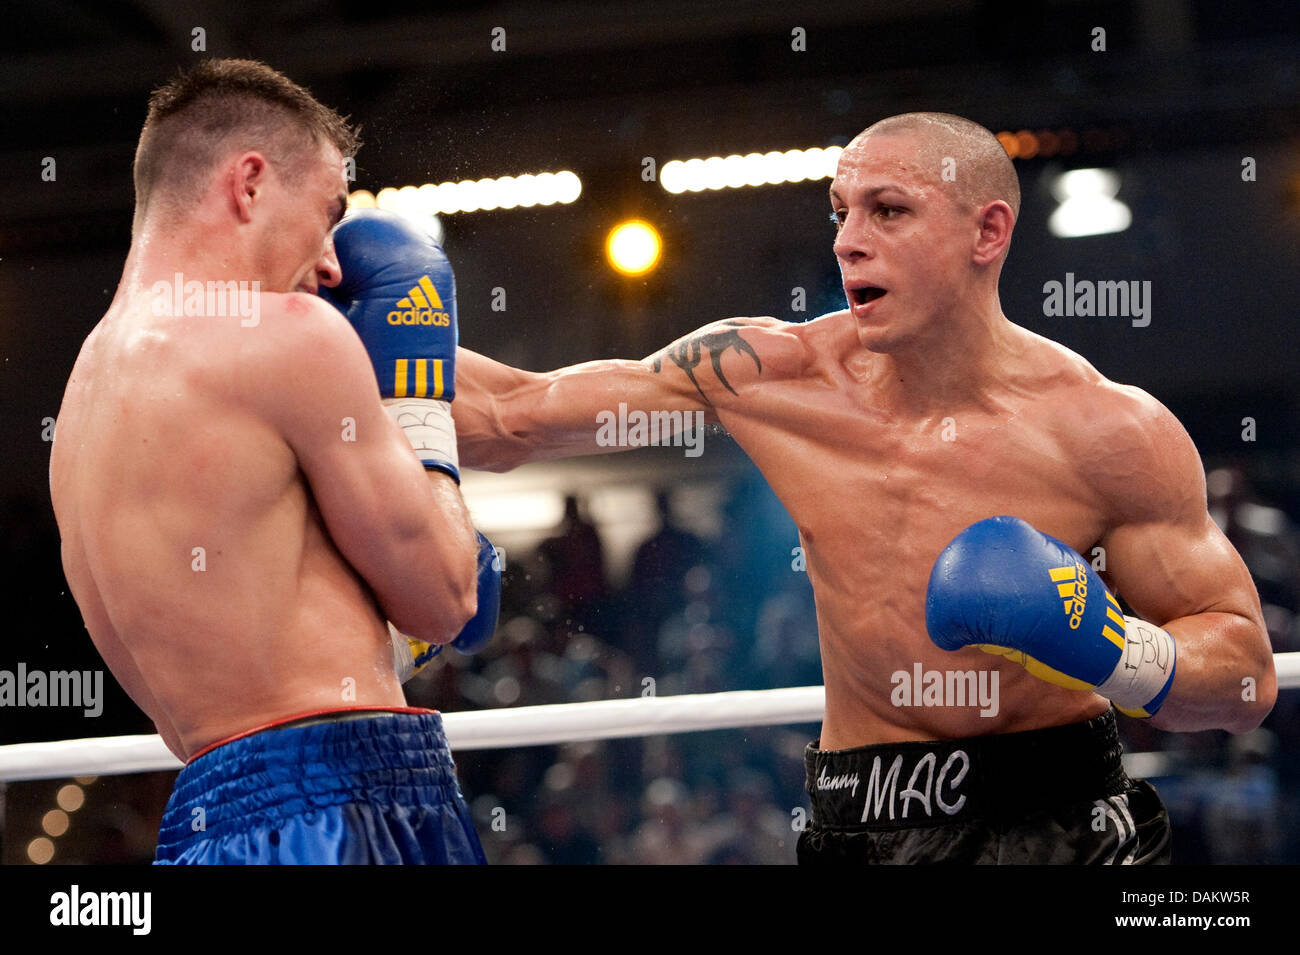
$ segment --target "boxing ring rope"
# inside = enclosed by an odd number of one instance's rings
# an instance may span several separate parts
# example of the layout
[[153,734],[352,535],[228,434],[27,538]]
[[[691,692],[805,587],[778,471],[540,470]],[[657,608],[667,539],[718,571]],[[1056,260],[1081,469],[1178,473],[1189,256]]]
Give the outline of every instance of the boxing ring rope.
[[[604,739],[650,736],[719,729],[821,722],[824,714],[824,687],[807,687],[639,698],[497,709],[442,714],[451,751],[505,748]],[[0,747],[0,782],[81,776],[177,770],[183,765],[166,748],[158,735],[138,735],[16,744]],[[1300,688],[1300,652],[1274,654],[1279,690]],[[1141,757],[1154,754],[1133,753],[1124,758]],[[1130,771],[1144,765],[1139,758]]]

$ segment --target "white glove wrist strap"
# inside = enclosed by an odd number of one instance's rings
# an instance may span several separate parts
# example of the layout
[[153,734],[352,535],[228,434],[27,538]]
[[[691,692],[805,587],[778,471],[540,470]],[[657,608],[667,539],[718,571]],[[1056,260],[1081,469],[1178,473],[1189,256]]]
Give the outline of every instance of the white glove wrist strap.
[[1096,688],[1096,692],[1114,702],[1119,709],[1130,710],[1142,709],[1164,689],[1173,672],[1176,650],[1172,636],[1166,631],[1136,617],[1126,616],[1125,645],[1114,670],[1108,679]]
[[382,400],[386,410],[403,431],[411,445],[426,467],[436,464],[450,464],[454,469],[459,469],[457,439],[449,402],[440,399],[418,398],[389,398]]

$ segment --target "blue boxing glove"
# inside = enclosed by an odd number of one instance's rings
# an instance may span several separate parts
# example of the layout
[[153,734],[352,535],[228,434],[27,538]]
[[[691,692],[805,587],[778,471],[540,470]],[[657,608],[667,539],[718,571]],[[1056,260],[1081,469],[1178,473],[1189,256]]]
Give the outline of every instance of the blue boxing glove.
[[[455,649],[465,655],[476,653],[483,649],[493,636],[498,623],[502,585],[501,563],[494,547],[483,534],[479,532],[477,611],[450,645]],[[399,681],[405,683],[442,651],[442,645],[432,645],[401,633],[389,623],[389,627],[394,653],[394,660]]]
[[451,646],[459,652],[468,655],[477,653],[484,648],[493,636],[498,623],[502,590],[502,573],[501,560],[492,544],[481,532],[477,532],[479,541],[477,597],[477,610],[474,617],[465,625],[459,635],[451,642]]
[[[426,468],[444,471],[459,482],[458,456],[450,403],[454,396],[454,369],[458,336],[454,277],[449,261],[435,237],[410,219],[382,210],[359,210],[348,215],[334,230],[333,241],[342,274],[338,287],[320,287],[319,294],[348,317],[370,355],[385,408],[401,427]],[[478,652],[491,638],[498,623],[501,590],[500,563],[490,542],[479,533],[478,610],[450,645],[465,654]],[[441,645],[432,645],[401,633],[389,623],[397,675],[403,684],[442,651]]]
[[1145,718],[1156,714],[1173,682],[1177,649],[1169,632],[1134,617],[1125,617],[1119,604],[1090,565],[1066,544],[1041,532],[1017,517],[1001,516],[974,523],[955,538],[938,557],[929,580],[926,602],[926,623],[931,640],[945,651],[970,646],[1013,660],[1038,678],[1070,689],[1091,690],[1111,700],[1122,713]]
[[443,470],[459,482],[458,457],[450,403],[454,396],[454,364],[458,338],[454,276],[449,261],[436,239],[417,223],[391,212],[373,209],[352,212],[333,230],[333,241],[343,280],[336,288],[320,287],[319,294],[340,310],[354,326],[372,359],[384,405],[406,435],[426,468]]

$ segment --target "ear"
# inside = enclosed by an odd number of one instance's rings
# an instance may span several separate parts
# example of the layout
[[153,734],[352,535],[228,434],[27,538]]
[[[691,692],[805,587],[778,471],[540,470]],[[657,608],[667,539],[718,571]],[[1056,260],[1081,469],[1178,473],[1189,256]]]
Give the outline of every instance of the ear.
[[262,153],[251,151],[237,156],[230,167],[230,199],[241,223],[251,222],[254,208],[261,198],[267,183],[269,165]]
[[1002,200],[996,200],[985,205],[979,212],[978,223],[979,231],[976,243],[972,251],[972,260],[979,265],[987,265],[995,262],[1004,255],[1009,244],[1015,221],[1015,216],[1008,204]]

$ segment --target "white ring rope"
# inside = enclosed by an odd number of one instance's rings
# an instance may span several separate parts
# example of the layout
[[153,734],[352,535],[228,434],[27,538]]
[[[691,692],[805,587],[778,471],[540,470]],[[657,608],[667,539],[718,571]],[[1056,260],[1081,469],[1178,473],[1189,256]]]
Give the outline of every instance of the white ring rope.
[[[821,722],[824,714],[824,687],[819,686],[611,700],[442,714],[448,742],[452,752],[668,734],[729,728]],[[178,770],[182,765],[155,734],[16,744],[0,747],[0,782],[107,774]],[[1300,688],[1300,652],[1274,654],[1279,689]]]

